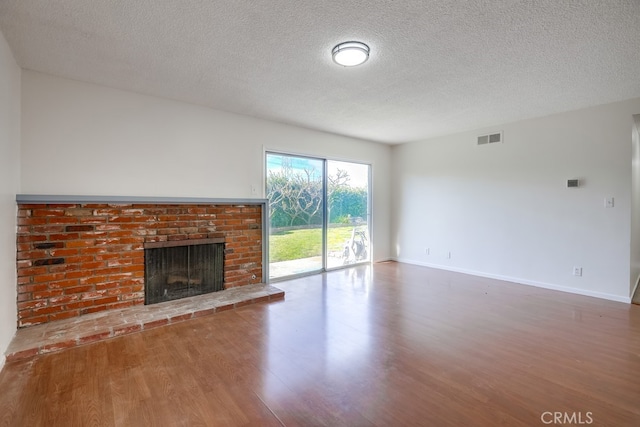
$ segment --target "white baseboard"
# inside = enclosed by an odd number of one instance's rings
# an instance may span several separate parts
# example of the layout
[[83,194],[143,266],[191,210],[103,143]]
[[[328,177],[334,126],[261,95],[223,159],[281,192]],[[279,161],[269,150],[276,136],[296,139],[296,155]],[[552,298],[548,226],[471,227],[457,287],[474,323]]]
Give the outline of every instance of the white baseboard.
[[625,297],[617,295],[558,285],[518,278],[464,269],[448,266],[436,264],[432,264],[414,260],[401,258],[398,258],[394,261],[410,264],[466,274],[481,277],[510,282],[515,284],[519,284],[581,295],[630,304],[631,302],[631,297]]
[[373,260],[372,263],[376,263],[391,262],[397,262],[397,260],[393,258],[385,258],[383,259]]

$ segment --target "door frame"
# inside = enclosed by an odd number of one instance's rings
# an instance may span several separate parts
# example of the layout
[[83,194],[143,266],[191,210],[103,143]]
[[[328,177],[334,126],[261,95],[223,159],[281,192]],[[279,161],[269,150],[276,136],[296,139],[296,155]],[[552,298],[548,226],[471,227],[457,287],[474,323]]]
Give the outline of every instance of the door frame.
[[[271,149],[263,146],[263,168],[262,177],[263,183],[262,188],[263,196],[267,201],[264,221],[267,225],[267,229],[264,235],[268,236],[265,246],[267,250],[266,262],[270,265],[270,256],[269,252],[271,231],[271,221],[269,215],[269,203],[266,192],[267,176],[267,157],[269,154],[303,158],[322,161],[323,166],[322,175],[323,183],[322,210],[323,214],[322,227],[322,264],[320,269],[276,278],[266,277],[265,283],[275,282],[285,280],[289,280],[301,277],[308,276],[330,271],[334,271],[351,267],[371,263],[373,256],[373,239],[372,234],[373,226],[372,203],[372,196],[373,166],[371,163],[349,159],[331,157],[327,156],[296,152],[283,149]],[[367,212],[366,219],[369,242],[369,252],[367,260],[350,264],[328,268],[328,261],[327,238],[329,221],[328,214],[327,198],[328,186],[328,162],[333,161],[368,166],[367,189]],[[266,270],[270,271],[270,267]]]

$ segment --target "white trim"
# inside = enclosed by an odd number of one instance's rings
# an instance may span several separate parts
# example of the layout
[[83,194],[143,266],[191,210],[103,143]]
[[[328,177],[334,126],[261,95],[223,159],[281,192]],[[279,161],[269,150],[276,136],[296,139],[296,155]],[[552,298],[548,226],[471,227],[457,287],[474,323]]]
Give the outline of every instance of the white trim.
[[504,281],[512,283],[559,291],[618,302],[631,304],[631,297],[624,297],[618,295],[586,290],[541,282],[534,281],[506,276],[498,275],[453,267],[427,263],[408,259],[398,258],[394,258],[395,261],[410,264],[471,275]]
[[334,156],[329,156],[325,154],[316,153],[308,151],[297,151],[285,148],[278,148],[274,146],[269,146],[263,145],[263,158],[268,153],[278,154],[301,157],[318,159],[321,160],[329,160],[373,166],[375,165],[375,160],[367,161],[360,159],[356,159],[348,157]]
[[402,261],[398,261],[394,258],[390,257],[389,258],[385,258],[377,260],[372,260],[371,263],[372,264],[390,262],[400,262]]

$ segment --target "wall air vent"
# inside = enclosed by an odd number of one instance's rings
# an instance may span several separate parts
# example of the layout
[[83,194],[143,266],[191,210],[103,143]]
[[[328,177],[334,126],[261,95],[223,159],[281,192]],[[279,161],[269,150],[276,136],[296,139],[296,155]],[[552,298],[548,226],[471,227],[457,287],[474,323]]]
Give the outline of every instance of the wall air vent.
[[490,134],[484,135],[482,135],[477,137],[477,145],[481,145],[504,142],[503,141],[503,136],[502,132],[499,132]]

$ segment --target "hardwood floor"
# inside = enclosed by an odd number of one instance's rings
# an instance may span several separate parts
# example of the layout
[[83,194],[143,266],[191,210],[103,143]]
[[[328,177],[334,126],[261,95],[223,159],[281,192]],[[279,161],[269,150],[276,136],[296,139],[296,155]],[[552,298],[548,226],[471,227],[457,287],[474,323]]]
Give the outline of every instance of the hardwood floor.
[[[397,263],[381,263],[276,284],[286,291],[286,301],[250,306],[28,360],[8,363],[0,374],[0,426],[147,426],[245,425],[266,426],[488,426],[582,425],[640,426],[640,307]],[[556,412],[562,414],[562,423],[552,423]]]

